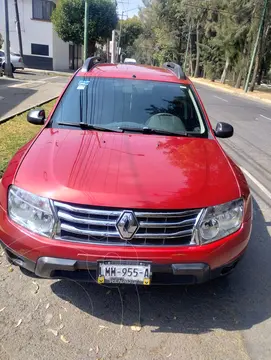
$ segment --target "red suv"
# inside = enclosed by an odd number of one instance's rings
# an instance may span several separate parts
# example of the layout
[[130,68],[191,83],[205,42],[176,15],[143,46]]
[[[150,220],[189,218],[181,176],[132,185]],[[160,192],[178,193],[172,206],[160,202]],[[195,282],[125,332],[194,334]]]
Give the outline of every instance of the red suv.
[[68,278],[101,283],[128,283],[148,285],[152,283],[199,283],[227,274],[233,270],[247,247],[252,227],[252,201],[247,183],[239,167],[226,155],[216,138],[225,138],[233,135],[232,125],[219,122],[213,131],[201,101],[193,85],[177,64],[167,63],[161,68],[129,64],[103,64],[96,58],[89,58],[73,77],[46,120],[43,109],[32,110],[28,115],[28,122],[45,125],[33,140],[21,148],[11,161],[0,183],[0,238],[9,260],[39,277],[52,278]]

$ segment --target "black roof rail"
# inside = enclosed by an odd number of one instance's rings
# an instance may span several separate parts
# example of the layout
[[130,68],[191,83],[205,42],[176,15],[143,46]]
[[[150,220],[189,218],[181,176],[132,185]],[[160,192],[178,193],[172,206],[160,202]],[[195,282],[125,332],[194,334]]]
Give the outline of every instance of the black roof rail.
[[81,72],[87,72],[92,68],[98,63],[101,61],[101,58],[96,56],[92,57],[90,57],[86,59],[81,69]]
[[186,79],[186,76],[182,69],[182,68],[179,64],[172,62],[167,62],[163,64],[162,67],[171,70],[178,78],[179,79]]

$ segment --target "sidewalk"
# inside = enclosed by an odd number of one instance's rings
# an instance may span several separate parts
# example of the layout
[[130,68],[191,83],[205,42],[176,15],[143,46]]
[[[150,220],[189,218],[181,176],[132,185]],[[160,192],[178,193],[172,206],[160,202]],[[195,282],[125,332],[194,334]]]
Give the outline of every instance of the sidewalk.
[[68,81],[68,77],[61,78],[56,76],[48,79],[33,81],[22,81],[14,79],[0,78],[0,123],[4,122],[13,117],[34,107],[49,101],[59,96]]
[[253,100],[258,100],[271,104],[271,91],[263,91],[255,90],[254,92],[250,92],[246,93],[241,89],[237,89],[233,87],[226,84],[222,84],[219,82],[212,82],[211,80],[200,78],[196,78],[190,77],[190,78],[192,82],[201,84],[214,88],[218,90],[227,92],[240,96],[252,99]]
[[24,71],[26,72],[41,73],[47,75],[54,75],[67,76],[69,77],[73,75],[75,71],[75,70],[60,71],[48,70],[39,69],[29,68],[25,68]]

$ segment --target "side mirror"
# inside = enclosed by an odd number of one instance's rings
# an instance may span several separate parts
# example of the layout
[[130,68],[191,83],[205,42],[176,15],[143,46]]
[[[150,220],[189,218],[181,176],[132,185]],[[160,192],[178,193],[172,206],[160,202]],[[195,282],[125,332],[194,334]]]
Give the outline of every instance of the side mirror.
[[27,121],[32,124],[37,125],[44,125],[45,121],[45,111],[41,108],[35,108],[37,109],[30,110],[27,115]]
[[216,137],[221,138],[227,138],[232,137],[234,133],[234,129],[230,124],[222,122],[219,122],[217,125],[215,130],[214,131]]

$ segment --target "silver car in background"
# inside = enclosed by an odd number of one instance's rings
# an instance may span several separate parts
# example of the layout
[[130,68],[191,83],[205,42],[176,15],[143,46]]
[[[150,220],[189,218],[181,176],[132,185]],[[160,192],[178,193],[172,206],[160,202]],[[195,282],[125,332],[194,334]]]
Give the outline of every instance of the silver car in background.
[[0,58],[0,77],[3,76],[3,72],[2,63],[2,58]]
[[125,58],[124,61],[125,64],[136,64],[137,63],[135,59],[131,58]]
[[[11,52],[10,55],[12,70],[13,72],[18,69],[19,69],[23,70],[25,66],[24,65],[23,60],[20,55],[13,52]],[[2,50],[0,50],[0,64],[2,59],[2,64],[3,70],[5,67],[5,52]]]

